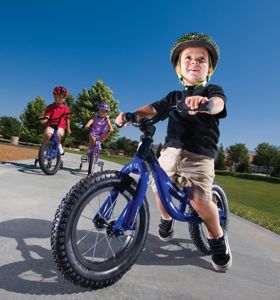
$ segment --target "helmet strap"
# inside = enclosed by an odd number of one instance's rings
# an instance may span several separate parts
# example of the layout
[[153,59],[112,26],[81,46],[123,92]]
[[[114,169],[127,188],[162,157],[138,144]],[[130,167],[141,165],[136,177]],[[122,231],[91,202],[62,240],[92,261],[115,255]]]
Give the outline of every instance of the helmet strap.
[[211,76],[207,76],[206,80],[203,81],[196,84],[192,86],[188,86],[186,83],[185,85],[184,78],[181,74],[179,77],[178,75],[180,84],[182,84],[183,85],[185,90],[187,90],[191,87],[195,89],[197,89],[205,86],[207,83],[210,77]]

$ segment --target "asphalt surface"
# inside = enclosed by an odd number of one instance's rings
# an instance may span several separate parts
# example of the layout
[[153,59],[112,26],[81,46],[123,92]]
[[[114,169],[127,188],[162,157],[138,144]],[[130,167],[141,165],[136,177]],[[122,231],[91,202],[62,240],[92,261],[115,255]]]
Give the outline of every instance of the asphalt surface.
[[[169,243],[160,242],[157,236],[159,214],[150,189],[147,196],[150,206],[151,220],[149,233],[144,252],[140,256],[133,267],[115,284],[104,289],[94,291],[76,286],[65,280],[56,269],[51,252],[50,239],[51,227],[55,212],[62,199],[72,186],[80,180],[85,174],[78,171],[81,156],[66,153],[64,157],[64,168],[53,176],[45,176],[40,169],[34,167],[33,161],[29,160],[4,163],[0,163],[0,299],[145,299],[262,299],[269,300],[280,299],[280,236],[273,233],[236,216],[231,215],[229,234],[230,243],[233,256],[233,267],[226,273],[218,273],[213,270],[208,256],[203,256],[195,247],[190,239],[186,224],[177,222],[175,228],[175,238]],[[105,169],[120,169],[119,165],[105,161]]]

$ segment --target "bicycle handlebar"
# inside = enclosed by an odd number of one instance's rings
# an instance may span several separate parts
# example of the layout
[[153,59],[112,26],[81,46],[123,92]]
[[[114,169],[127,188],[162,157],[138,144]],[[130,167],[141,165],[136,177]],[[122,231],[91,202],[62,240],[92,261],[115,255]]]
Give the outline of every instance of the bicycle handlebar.
[[177,111],[182,112],[186,112],[186,113],[190,111],[203,111],[210,112],[212,110],[213,106],[213,100],[209,100],[209,101],[205,103],[201,103],[197,109],[192,109],[188,106],[187,105],[184,100],[179,100],[176,106]]
[[[137,118],[135,114],[130,112],[126,112],[123,118],[123,125],[120,126],[116,124],[119,128],[123,127],[126,123],[131,122],[133,126],[138,127],[152,125],[162,120],[163,120],[162,115],[158,114],[155,116],[151,118],[143,118],[139,120],[137,120]],[[196,109],[192,109],[188,106],[186,104],[184,100],[180,100],[171,110],[176,110],[179,112],[187,113],[190,111],[202,111],[211,112],[211,111],[213,107],[213,101],[211,100],[205,103],[198,105],[200,106]]]
[[58,120],[60,121],[63,116],[71,115],[74,114],[70,112],[68,113],[64,113],[57,118],[49,118],[45,116],[43,117],[38,118],[38,120],[43,120],[47,119],[48,121],[49,122]]

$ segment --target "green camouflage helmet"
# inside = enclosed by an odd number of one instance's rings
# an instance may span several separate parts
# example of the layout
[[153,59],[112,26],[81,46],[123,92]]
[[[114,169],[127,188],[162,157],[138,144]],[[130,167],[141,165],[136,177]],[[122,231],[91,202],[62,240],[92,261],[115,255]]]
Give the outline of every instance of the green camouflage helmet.
[[219,47],[211,37],[203,33],[192,32],[185,35],[184,35],[176,41],[171,50],[170,57],[172,63],[175,69],[179,56],[179,53],[184,49],[188,47],[203,47],[207,49],[210,55],[213,70],[213,72],[217,64],[219,56]]

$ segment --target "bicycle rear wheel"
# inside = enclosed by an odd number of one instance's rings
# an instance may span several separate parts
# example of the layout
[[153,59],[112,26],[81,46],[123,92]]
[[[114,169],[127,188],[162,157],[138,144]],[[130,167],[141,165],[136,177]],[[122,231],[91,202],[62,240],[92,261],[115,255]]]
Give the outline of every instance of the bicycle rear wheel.
[[[212,186],[213,202],[217,205],[219,212],[220,216],[220,224],[223,230],[226,231],[228,230],[229,222],[229,212],[228,203],[225,192],[223,190],[219,185],[215,184]],[[208,237],[207,228],[203,222],[199,224],[194,224],[190,223],[188,224],[190,236],[198,250],[208,255],[211,254],[210,248],[207,237]],[[197,214],[195,210],[191,206],[189,212],[194,215]]]
[[[132,200],[136,187],[136,183],[134,179],[129,176],[116,171],[106,171],[93,174],[83,179],[75,186],[70,191],[63,200],[56,213],[53,223],[51,241],[53,254],[57,267],[62,273],[64,277],[75,284],[96,289],[105,287],[114,283],[121,278],[123,274],[129,270],[136,260],[144,246],[148,231],[149,225],[149,210],[147,201],[145,199],[141,208],[133,223],[133,230],[112,232],[115,223],[121,213],[128,202]],[[106,209],[104,209],[103,203],[107,204]]]
[[61,156],[56,146],[55,142],[51,141],[47,142],[49,143],[44,144],[40,147],[38,160],[39,158],[39,163],[40,167],[44,173],[48,175],[52,175],[56,174],[59,169],[61,165]]

